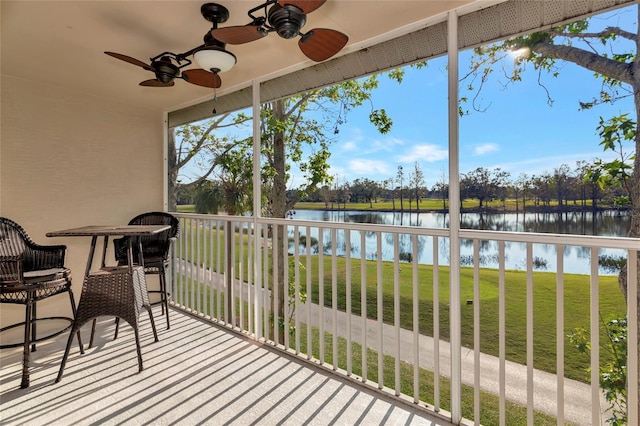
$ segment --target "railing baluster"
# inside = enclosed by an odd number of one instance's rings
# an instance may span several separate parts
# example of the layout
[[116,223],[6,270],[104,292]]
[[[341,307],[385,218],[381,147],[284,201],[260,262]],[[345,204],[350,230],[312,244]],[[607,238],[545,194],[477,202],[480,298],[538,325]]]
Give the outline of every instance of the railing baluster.
[[556,248],[557,267],[556,272],[556,347],[557,351],[556,362],[556,372],[557,382],[556,386],[557,396],[556,402],[557,420],[557,424],[561,425],[565,425],[564,416],[564,347],[565,331],[564,316],[564,245],[558,244]]
[[269,289],[269,254],[268,240],[269,236],[269,226],[265,223],[262,230],[263,232],[263,280],[262,284],[263,302],[262,310],[263,320],[263,327],[262,334],[265,340],[270,339],[270,329],[269,315],[271,308],[271,298],[273,298],[273,294]]
[[239,247],[238,258],[238,292],[239,308],[238,306],[239,314],[239,322],[238,326],[243,330],[245,329],[244,322],[244,287],[245,289],[244,280],[244,249],[245,245],[244,238],[244,231],[245,227],[244,222],[238,222],[239,237],[238,242]]
[[280,318],[279,306],[280,294],[279,290],[280,284],[278,271],[279,247],[278,243],[280,226],[272,226],[272,263],[273,267],[272,286],[273,299],[272,297],[273,315],[273,330],[274,336],[273,340],[274,344],[278,345],[280,336],[279,318]]
[[480,293],[479,240],[474,238],[473,243],[473,303],[474,351],[474,423],[479,426],[480,423],[480,342]]
[[[394,333],[395,343],[394,347],[395,351],[394,374],[394,378],[395,392],[396,396],[400,396],[400,362],[401,358],[400,331],[400,277],[399,256],[400,252],[399,245],[399,235],[396,233],[393,234],[394,256],[394,295],[393,299],[394,307]],[[379,379],[379,382],[384,383],[384,379]]]
[[627,319],[627,337],[628,352],[627,363],[628,361],[627,372],[628,391],[627,398],[627,423],[631,425],[640,423],[640,414],[638,410],[638,400],[639,396],[638,392],[639,382],[639,356],[637,343],[639,339],[638,334],[638,323],[636,319],[638,318],[638,279],[640,278],[637,273],[638,263],[638,251],[634,250],[628,250],[627,255]]
[[337,230],[332,227],[331,232],[332,249],[331,253],[332,267],[332,298],[331,302],[332,306],[332,346],[333,370],[337,370],[338,360],[338,327],[337,314],[337,272]]
[[222,303],[224,287],[224,273],[222,263],[225,251],[222,244],[222,234],[225,232],[221,221],[216,221],[216,243],[217,247],[216,258],[216,289],[215,294],[216,304],[215,317],[218,321],[222,320]]
[[439,240],[437,236],[432,237],[433,247],[433,283],[433,342],[434,364],[434,409],[439,412],[440,409],[440,324],[439,273],[439,251],[438,242]]
[[307,322],[306,320],[307,328],[307,359],[312,359],[312,323],[311,318],[312,302],[311,275],[312,277],[311,254],[311,226],[306,226],[306,242],[305,246],[306,256],[306,281],[307,303]]
[[361,281],[360,285],[361,289],[361,317],[362,321],[361,332],[361,340],[362,348],[361,352],[362,374],[362,382],[366,383],[368,375],[367,374],[368,365],[367,358],[368,347],[367,338],[367,278],[366,266],[367,262],[366,255],[366,234],[364,230],[360,230],[362,252],[361,256],[362,260],[361,265]]
[[216,285],[215,284],[217,280],[217,272],[214,267],[215,263],[215,250],[213,244],[215,238],[214,233],[213,221],[210,218],[207,222],[207,241],[209,241],[209,252],[207,258],[207,266],[209,270],[209,283],[208,287],[209,291],[209,319],[215,319],[214,297]]
[[534,366],[533,364],[534,356],[533,352],[534,348],[533,341],[533,326],[534,322],[533,311],[533,245],[529,241],[526,246],[526,263],[527,267],[526,278],[526,352],[527,368],[527,425],[533,426],[534,418],[534,384],[533,380]]
[[283,328],[283,339],[285,348],[289,348],[290,341],[289,340],[290,335],[289,330],[290,325],[289,320],[290,316],[289,311],[289,305],[290,301],[289,292],[289,281],[290,279],[289,274],[288,241],[287,226],[281,226],[282,238],[282,245],[279,250],[282,250],[282,255],[284,259],[283,266],[283,285],[282,287],[283,293],[282,297],[284,301],[282,308],[283,308],[282,314],[284,327]]
[[352,311],[352,291],[351,256],[351,231],[347,228],[345,231],[345,243],[346,249],[345,253],[346,271],[345,283],[346,289],[346,325],[347,367],[347,376],[351,377],[352,373],[352,327],[351,321]]
[[499,345],[499,416],[500,426],[506,426],[506,336],[506,304],[505,281],[505,241],[499,241],[498,255],[499,261],[499,276],[498,280],[499,292]]
[[254,249],[255,229],[252,223],[247,222],[247,329],[249,334],[251,335],[255,333],[254,315],[255,303],[256,284],[254,280],[253,266],[254,260]]
[[383,299],[382,250],[382,233],[376,231],[377,241],[377,247],[376,251],[377,263],[377,338],[378,346],[377,350],[378,352],[378,388],[381,389],[384,387],[384,362],[383,341],[384,311]]
[[419,291],[418,268],[418,236],[414,234],[411,235],[412,259],[412,290],[413,336],[413,378],[414,390],[413,401],[417,404],[420,400],[420,384],[419,380],[420,364],[420,339],[419,308]]
[[195,293],[195,289],[197,285],[197,278],[194,278],[194,273],[197,273],[197,256],[196,247],[198,236],[198,221],[197,219],[192,222],[192,232],[195,237],[191,240],[190,261],[190,289],[187,306],[193,311],[195,309],[194,302]]
[[600,414],[600,391],[599,384],[600,362],[600,357],[599,353],[600,347],[599,318],[600,318],[599,301],[599,279],[598,248],[591,248],[591,255],[590,302],[590,324],[591,334],[590,338],[591,348],[591,392],[592,424],[596,425],[601,423]]
[[295,311],[295,352],[298,356],[300,353],[300,315],[299,313],[301,308],[300,293],[300,250],[299,229],[296,224],[294,227],[294,257],[295,267],[294,271],[295,275],[294,288],[295,303],[294,307]]
[[325,360],[324,352],[325,348],[324,341],[324,252],[324,243],[323,238],[324,228],[318,228],[318,274],[319,300],[318,305],[319,319],[319,359],[320,365],[323,365]]

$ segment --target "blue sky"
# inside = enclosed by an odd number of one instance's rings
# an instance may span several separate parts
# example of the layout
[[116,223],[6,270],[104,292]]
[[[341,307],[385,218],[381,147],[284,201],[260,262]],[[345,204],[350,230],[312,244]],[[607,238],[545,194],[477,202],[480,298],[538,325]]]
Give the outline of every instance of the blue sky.
[[[611,158],[611,154],[602,152],[596,129],[600,115],[606,118],[625,112],[633,113],[633,100],[629,98],[612,105],[600,106],[588,111],[579,111],[579,101],[587,101],[598,96],[602,83],[594,77],[592,72],[573,64],[563,63],[558,77],[543,75],[543,81],[554,102],[549,107],[545,90],[538,85],[537,75],[530,66],[522,81],[505,89],[502,85],[506,79],[494,79],[481,91],[480,104],[487,109],[484,113],[474,111],[460,118],[460,173],[466,173],[478,167],[493,169],[498,167],[509,172],[515,181],[521,173],[539,175],[567,163],[573,170],[577,161],[591,161],[597,158]],[[430,188],[448,172],[448,135],[446,58],[435,58],[423,69],[408,68],[404,81],[400,84],[383,76],[379,88],[374,94],[372,104],[350,112],[332,148],[331,171],[341,182],[363,177],[378,181],[396,176],[398,166],[402,165],[406,174],[418,162],[425,176],[426,183]],[[379,134],[367,119],[372,108],[385,108],[394,123],[392,130],[386,135]],[[599,26],[624,23],[629,30],[628,22],[635,23],[635,12],[628,9],[612,13],[608,19],[595,17],[592,21]],[[466,74],[468,53],[460,57],[460,75]],[[461,87],[459,96],[472,96]]]

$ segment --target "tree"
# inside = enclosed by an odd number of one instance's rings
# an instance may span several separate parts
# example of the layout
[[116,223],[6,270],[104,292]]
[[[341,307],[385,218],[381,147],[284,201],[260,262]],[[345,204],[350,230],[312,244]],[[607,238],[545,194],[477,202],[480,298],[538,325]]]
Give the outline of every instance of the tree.
[[416,161],[414,164],[414,169],[410,176],[410,184],[413,189],[413,193],[416,200],[416,210],[419,211],[420,196],[425,184],[424,175],[418,162]]
[[[640,120],[640,59],[638,52],[640,36],[636,27],[633,31],[616,25],[594,30],[590,20],[586,19],[517,37],[483,48],[477,48],[471,66],[470,77],[483,79],[491,73],[493,65],[515,51],[521,52],[509,78],[509,83],[521,81],[525,65],[531,64],[541,77],[544,72],[556,77],[560,71],[557,61],[569,62],[594,72],[594,76],[602,81],[602,88],[598,96],[586,101],[579,101],[580,108],[587,109],[605,103],[613,103],[625,97],[632,97],[634,102],[633,118],[620,116],[601,120],[600,125],[605,149],[615,148],[615,144],[627,141],[632,143],[631,151],[637,154],[640,149],[640,134],[638,127]],[[640,237],[640,156],[633,154],[625,157],[623,163],[629,164],[628,183],[628,195],[631,208],[631,223],[629,236],[636,238]],[[622,269],[619,281],[621,289],[627,299],[626,269]],[[618,164],[609,168],[605,162],[601,170],[608,172],[618,173],[624,165]],[[631,8],[636,13],[635,24],[640,20],[640,9],[635,3]],[[640,304],[640,291],[637,300],[627,302]],[[640,315],[636,320],[640,325]],[[640,337],[637,344],[640,349]],[[636,410],[640,411],[640,402]]]
[[[349,111],[371,100],[372,93],[378,85],[378,75],[369,78],[349,81],[324,88],[312,90],[286,99],[280,99],[263,105],[261,120],[262,155],[263,159],[262,173],[265,193],[267,200],[266,215],[276,218],[284,218],[302,196],[320,185],[329,185],[332,180],[329,170],[330,145],[332,141],[328,133],[337,134]],[[278,300],[272,299],[272,312],[279,317],[274,319],[274,327],[278,324],[280,343],[284,342],[285,272],[285,261],[284,250],[280,249],[276,265],[278,273],[271,285],[278,286]],[[371,111],[369,119],[381,134],[388,132],[392,124],[384,109]],[[291,164],[297,164],[303,174],[304,183],[288,197],[286,189],[289,180]],[[277,226],[275,231],[277,236],[273,244],[283,249],[286,238],[283,226]],[[402,71],[395,71],[387,74],[398,82],[402,81]]]
[[527,194],[530,188],[530,180],[529,176],[525,173],[521,173],[516,181],[514,185],[514,189],[516,202],[516,212],[520,211],[519,210],[518,203],[519,194],[523,195],[522,196],[522,208],[523,214],[526,213],[526,206]]
[[[210,119],[195,123],[187,124],[168,131],[168,198],[170,211],[175,211],[181,193],[190,191],[200,186],[213,174],[216,167],[220,165],[221,155],[246,142],[242,140],[238,140],[233,136],[221,134],[224,129],[232,128],[237,129],[249,121],[250,117],[243,113],[237,114],[226,113]],[[194,163],[204,171],[199,177],[188,183],[180,184],[180,173],[187,165]]]
[[404,176],[403,167],[400,165],[397,170],[396,180],[399,185],[400,205],[400,209],[402,213],[404,211],[403,204],[403,180]]
[[462,175],[460,182],[460,191],[462,199],[469,198],[475,198],[479,200],[479,207],[482,208],[485,202],[493,199],[495,194],[494,187],[492,184],[491,173],[487,168],[480,167],[466,174]]

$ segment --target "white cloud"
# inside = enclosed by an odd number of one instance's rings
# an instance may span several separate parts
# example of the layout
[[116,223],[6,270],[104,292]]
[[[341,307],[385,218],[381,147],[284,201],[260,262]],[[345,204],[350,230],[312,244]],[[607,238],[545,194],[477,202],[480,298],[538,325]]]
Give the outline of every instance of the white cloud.
[[364,141],[364,147],[363,154],[374,154],[380,152],[393,152],[398,149],[398,146],[402,146],[406,143],[401,139],[393,137],[388,137],[382,140],[378,139],[372,139]]
[[448,150],[432,144],[425,144],[421,145],[415,145],[411,148],[411,152],[398,156],[397,159],[400,163],[412,163],[416,161],[431,163],[447,159],[448,157]]
[[474,155],[476,156],[480,156],[493,152],[499,151],[499,147],[497,144],[493,143],[485,143],[487,144],[478,145],[474,147]]
[[350,160],[348,163],[347,169],[350,176],[357,178],[357,177],[378,176],[386,176],[393,172],[392,168],[387,161],[372,160],[359,158]]
[[356,151],[359,147],[357,142],[355,141],[346,141],[348,142],[341,143],[340,148],[341,146],[342,151],[348,151],[346,152]]

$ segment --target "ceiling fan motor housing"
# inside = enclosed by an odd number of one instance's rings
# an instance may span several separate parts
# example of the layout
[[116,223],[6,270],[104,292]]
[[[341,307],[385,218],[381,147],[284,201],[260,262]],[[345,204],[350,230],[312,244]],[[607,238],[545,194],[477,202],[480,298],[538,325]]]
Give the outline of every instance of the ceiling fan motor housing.
[[306,15],[297,7],[288,4],[283,7],[276,3],[269,9],[268,16],[268,21],[271,26],[275,28],[279,36],[286,39],[290,39],[298,36],[302,27],[306,24]]
[[157,79],[164,83],[168,83],[174,80],[177,76],[179,72],[179,68],[171,62],[171,59],[166,56],[151,64]]

